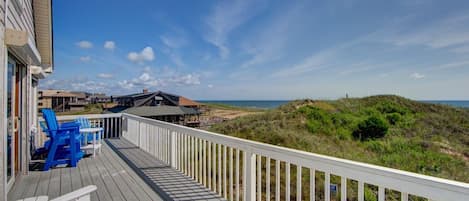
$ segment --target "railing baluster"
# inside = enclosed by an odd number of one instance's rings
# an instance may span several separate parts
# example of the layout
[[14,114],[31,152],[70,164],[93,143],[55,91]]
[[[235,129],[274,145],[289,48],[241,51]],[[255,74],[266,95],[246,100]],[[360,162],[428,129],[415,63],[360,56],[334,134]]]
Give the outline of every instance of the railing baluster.
[[255,154],[251,152],[243,151],[243,164],[244,166],[243,171],[244,175],[243,173],[244,197],[244,201],[254,201],[256,198],[256,156]]
[[271,168],[270,165],[271,160],[270,157],[266,157],[266,200],[269,201],[270,201],[270,175],[271,177],[270,168]]
[[240,174],[239,176],[240,169],[239,171],[240,167],[240,162],[239,164],[240,156],[240,150],[238,149],[236,149],[236,201],[239,201],[240,199],[240,193],[239,188],[240,182],[239,184],[240,180]]
[[204,186],[207,186],[207,170],[206,166],[207,160],[207,143],[204,139],[203,142],[203,182]]
[[218,150],[218,158],[217,162],[218,168],[218,194],[221,195],[222,187],[221,189],[222,181],[221,182],[222,178],[221,163],[222,162],[221,159],[221,144],[218,144],[217,148]]
[[324,187],[325,185],[324,189],[325,197],[325,201],[330,201],[330,173],[326,172],[324,172],[325,176]]
[[223,157],[223,164],[222,162],[223,168],[223,196],[226,200],[227,198],[227,162],[227,147],[225,146],[223,146],[223,154],[222,159]]
[[[178,168],[176,168],[180,171],[182,171],[182,145],[181,134],[179,132],[175,132],[177,133],[176,137],[177,135],[177,160]],[[163,145],[164,147],[164,144]]]
[[195,168],[194,166],[195,170],[194,169],[195,173],[195,180],[199,182],[200,184],[199,175],[200,175],[199,172],[199,159],[200,161],[199,152],[199,139],[197,138],[194,139],[195,156],[194,161],[195,159]]
[[401,192],[401,201],[408,201],[408,194],[404,192]]
[[195,170],[196,161],[194,159],[195,152],[194,147],[194,138],[192,135],[190,138],[190,142],[191,158],[191,178],[194,179],[195,179],[195,175],[193,174],[195,174],[194,170]]
[[286,162],[285,165],[286,172],[285,176],[286,180],[285,197],[286,200],[290,200],[290,163]]
[[302,167],[299,165],[297,165],[297,179],[296,177],[297,182],[296,187],[297,191],[296,195],[297,197],[297,201],[301,201],[302,199]]
[[281,190],[280,185],[281,185],[280,178],[280,160],[276,160],[276,183],[275,181],[276,185],[276,189],[275,193],[276,191],[275,199],[276,201],[280,201],[280,188]]
[[341,201],[346,201],[347,199],[347,178],[345,176],[341,176]]
[[112,129],[111,130],[112,134],[112,138],[115,138],[115,120],[114,122],[115,119],[114,118],[110,118],[112,122]]
[[379,186],[378,189],[378,201],[385,201],[385,188],[381,186]]
[[217,144],[213,143],[215,144],[212,147],[212,158],[213,156],[212,170],[211,175],[212,173],[212,180],[209,181],[212,182],[213,187],[213,191],[216,192],[217,192],[217,160]]
[[315,201],[315,169],[312,169],[311,167],[310,172],[310,189],[309,187],[310,193],[310,201]]
[[202,143],[202,139],[199,139],[199,144],[198,142],[199,150],[198,154],[199,156],[198,162],[199,164],[199,183],[203,184],[203,157],[202,152],[203,148]]
[[212,149],[211,142],[208,142],[208,174],[209,172],[208,177],[208,188],[211,190],[213,190],[212,185],[213,181],[212,183],[212,171],[213,171],[211,166],[212,160]]
[[189,175],[189,160],[188,155],[189,157],[188,151],[189,153],[188,146],[188,135],[184,134],[184,147],[185,151],[184,153],[185,169],[184,167],[185,171],[185,175]]
[[233,201],[234,196],[233,189],[233,149],[231,146],[229,149],[229,186],[230,200]]
[[360,181],[358,181],[358,201],[364,201],[364,182]]
[[261,183],[262,175],[261,170],[262,160],[261,155],[257,155],[257,174],[256,172],[257,179],[257,183],[256,181],[257,187],[257,200],[259,200],[260,201],[262,196],[262,181]]

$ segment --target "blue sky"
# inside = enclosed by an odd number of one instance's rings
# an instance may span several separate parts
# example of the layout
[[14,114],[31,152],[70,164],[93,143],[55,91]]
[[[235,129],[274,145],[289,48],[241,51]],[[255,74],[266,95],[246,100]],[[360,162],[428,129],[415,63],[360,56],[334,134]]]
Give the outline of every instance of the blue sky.
[[437,1],[427,0],[365,1],[351,0],[329,1],[265,1],[261,0],[221,1],[131,1],[110,1],[83,0],[79,1],[54,1],[54,30],[55,72],[40,83],[41,87],[99,92],[115,95],[138,92],[145,88],[164,91],[204,100],[254,99],[339,98],[347,93],[351,96],[358,97],[376,94],[396,94],[415,99],[469,99],[469,1]]

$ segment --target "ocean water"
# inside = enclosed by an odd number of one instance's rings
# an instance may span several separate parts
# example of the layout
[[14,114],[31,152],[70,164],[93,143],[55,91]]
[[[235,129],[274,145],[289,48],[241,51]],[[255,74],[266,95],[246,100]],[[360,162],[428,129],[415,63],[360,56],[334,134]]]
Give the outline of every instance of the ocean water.
[[247,107],[254,108],[269,109],[276,108],[280,106],[289,102],[289,100],[204,100],[198,102],[205,103],[212,103],[229,105],[239,107]]
[[[202,100],[201,103],[215,103],[228,105],[240,107],[246,107],[255,108],[270,109],[279,107],[281,105],[285,104],[289,102],[289,100]],[[449,100],[425,100],[420,102],[439,104],[449,105],[451,106],[458,107],[469,108],[469,101]]]
[[456,107],[469,108],[469,101],[453,100],[426,100],[421,102],[424,102],[429,103],[440,104],[452,106]]

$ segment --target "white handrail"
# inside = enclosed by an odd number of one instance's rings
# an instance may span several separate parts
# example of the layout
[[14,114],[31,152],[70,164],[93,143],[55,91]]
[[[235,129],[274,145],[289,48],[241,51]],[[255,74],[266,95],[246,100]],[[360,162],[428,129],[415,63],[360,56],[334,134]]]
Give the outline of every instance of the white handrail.
[[[200,145],[201,151],[193,153],[201,141],[207,141],[209,148],[218,145],[233,148],[242,152],[245,159],[243,172],[249,177],[255,176],[256,161],[255,155],[302,167],[325,172],[327,176],[334,175],[343,177],[342,181],[349,179],[379,187],[379,200],[384,200],[384,188],[402,192],[402,200],[407,199],[408,194],[419,196],[433,200],[469,200],[469,184],[450,180],[433,177],[385,167],[322,155],[238,138],[183,126],[123,113],[123,125],[128,129],[123,131],[123,136],[146,151],[151,152],[155,149],[160,149],[162,145],[164,151],[172,153],[155,156],[167,157],[174,160],[164,160],[189,176],[193,176],[191,171],[186,171],[186,165],[193,166],[197,162],[185,156],[195,154],[197,159],[207,160],[205,143]],[[248,200],[256,199],[256,178],[244,178],[249,182],[255,182],[246,184],[249,189],[243,189]],[[211,174],[202,172],[196,176]],[[195,142],[195,147],[190,145]],[[174,148],[170,146],[178,146],[178,148]],[[155,142],[157,138],[161,140]],[[212,157],[215,162],[217,159]],[[208,152],[210,154],[217,154]]]

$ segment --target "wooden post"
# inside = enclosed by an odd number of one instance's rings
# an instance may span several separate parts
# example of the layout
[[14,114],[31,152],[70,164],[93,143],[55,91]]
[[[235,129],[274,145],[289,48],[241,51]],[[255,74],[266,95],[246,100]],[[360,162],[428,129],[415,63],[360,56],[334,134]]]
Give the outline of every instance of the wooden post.
[[244,161],[245,181],[245,189],[244,200],[247,201],[255,201],[256,199],[256,155],[250,152],[244,152],[244,158],[243,156]]

